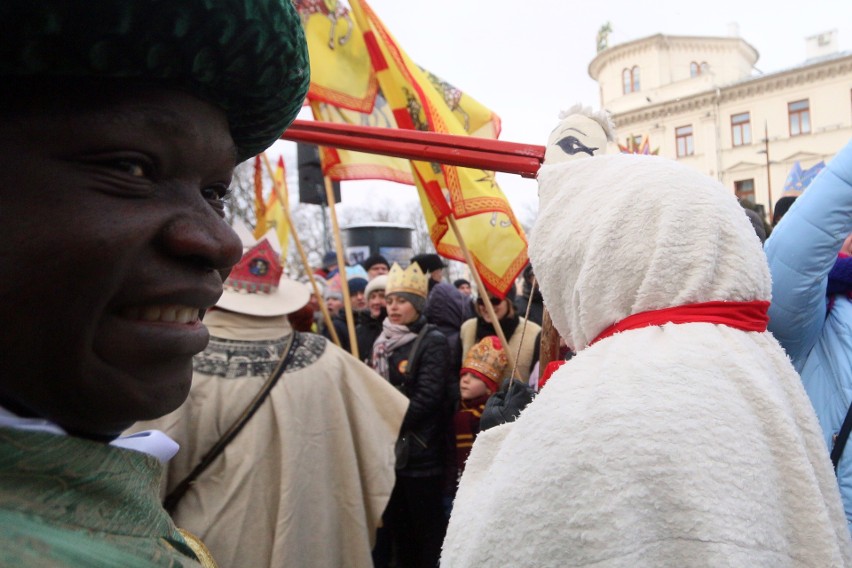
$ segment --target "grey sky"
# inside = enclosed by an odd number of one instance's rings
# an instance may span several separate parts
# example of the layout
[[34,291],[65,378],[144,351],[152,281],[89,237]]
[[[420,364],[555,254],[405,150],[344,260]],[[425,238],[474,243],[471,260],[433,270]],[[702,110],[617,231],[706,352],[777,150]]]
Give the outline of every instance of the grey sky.
[[[805,37],[837,28],[840,50],[852,50],[852,0],[819,0],[805,3],[785,0],[770,3],[750,0],[720,0],[702,3],[668,0],[645,2],[630,0],[576,2],[568,0],[476,0],[366,0],[413,60],[461,89],[495,111],[502,118],[502,140],[544,144],[560,110],[579,102],[600,108],[597,84],[588,76],[587,66],[596,54],[596,33],[608,20],[613,30],[609,37],[610,46],[655,34],[728,36],[731,23],[737,23],[740,36],[756,48],[760,55],[756,68],[766,74],[799,64],[805,60]],[[416,200],[415,188],[391,183],[366,181],[342,183],[344,204],[364,206],[382,200]],[[536,202],[536,182],[498,173],[498,181],[521,218]]]

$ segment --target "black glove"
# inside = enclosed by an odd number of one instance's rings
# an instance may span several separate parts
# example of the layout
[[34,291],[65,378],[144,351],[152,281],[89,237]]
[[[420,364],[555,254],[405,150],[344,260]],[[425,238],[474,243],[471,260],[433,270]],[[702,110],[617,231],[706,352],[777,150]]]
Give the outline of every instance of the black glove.
[[520,413],[532,400],[535,394],[534,390],[528,385],[517,380],[511,381],[507,379],[500,390],[489,398],[482,413],[480,421],[480,432],[507,422],[516,420]]

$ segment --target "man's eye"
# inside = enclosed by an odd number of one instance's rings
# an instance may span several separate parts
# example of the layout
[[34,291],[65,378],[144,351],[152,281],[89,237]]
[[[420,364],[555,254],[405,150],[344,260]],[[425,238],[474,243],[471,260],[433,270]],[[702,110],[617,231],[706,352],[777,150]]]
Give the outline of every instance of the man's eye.
[[227,201],[231,194],[231,190],[226,185],[214,185],[202,189],[202,196],[209,201],[214,201],[223,202]]
[[124,159],[119,159],[112,162],[114,167],[133,177],[145,178],[149,177],[150,171],[150,167],[146,164],[136,160]]

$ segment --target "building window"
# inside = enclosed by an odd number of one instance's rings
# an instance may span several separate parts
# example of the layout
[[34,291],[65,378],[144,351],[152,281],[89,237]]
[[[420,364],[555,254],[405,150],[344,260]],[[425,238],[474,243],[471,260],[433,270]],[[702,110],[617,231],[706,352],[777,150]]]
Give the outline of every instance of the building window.
[[622,73],[623,87],[623,93],[628,94],[632,92],[638,92],[640,89],[640,75],[638,66],[635,66],[630,69],[625,68]]
[[742,200],[747,200],[754,203],[754,179],[747,179],[745,180],[735,181],[735,193],[736,197]]
[[739,146],[751,144],[752,140],[750,122],[750,113],[749,112],[737,114],[731,116],[732,145],[735,146]]
[[695,77],[707,73],[709,70],[709,65],[706,61],[699,63],[694,61],[690,63],[690,77]]
[[790,136],[795,136],[810,133],[811,129],[809,109],[809,100],[804,100],[788,103],[788,108]]
[[691,125],[675,128],[676,139],[677,155],[679,157],[689,156],[694,154],[694,150],[693,129]]

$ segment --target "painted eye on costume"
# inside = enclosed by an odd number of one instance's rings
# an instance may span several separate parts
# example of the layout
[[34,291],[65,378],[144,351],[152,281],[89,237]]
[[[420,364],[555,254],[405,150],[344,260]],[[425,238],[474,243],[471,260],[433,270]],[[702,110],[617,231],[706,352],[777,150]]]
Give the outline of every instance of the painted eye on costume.
[[594,156],[594,151],[600,149],[596,147],[592,148],[588,147],[575,137],[573,136],[566,136],[558,141],[557,144],[561,150],[570,155],[574,155],[580,152],[584,152],[590,156]]

